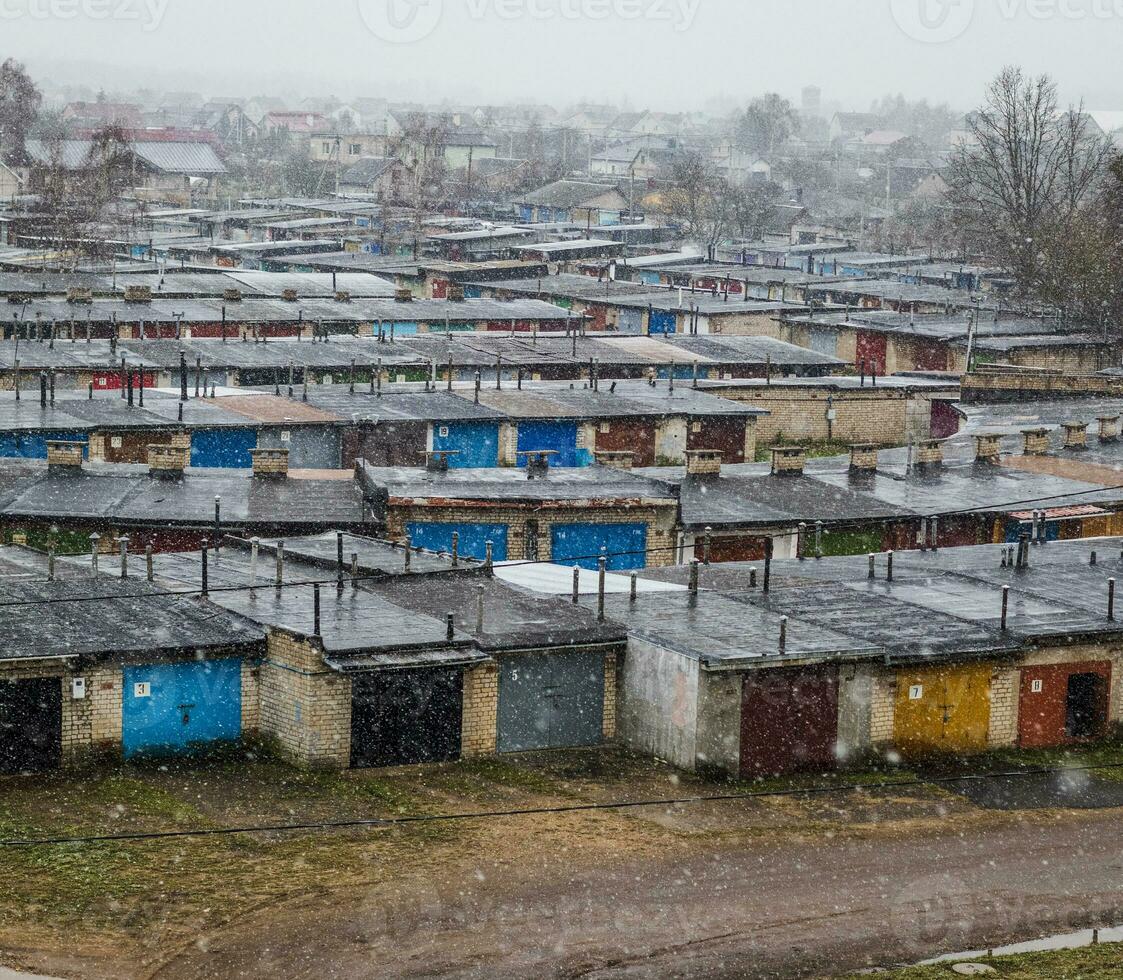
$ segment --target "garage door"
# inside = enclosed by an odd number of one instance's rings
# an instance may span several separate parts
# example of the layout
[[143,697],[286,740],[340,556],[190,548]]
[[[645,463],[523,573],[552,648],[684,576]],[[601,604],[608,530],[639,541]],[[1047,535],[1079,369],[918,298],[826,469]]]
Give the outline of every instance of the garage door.
[[643,324],[644,310],[635,308],[622,308],[619,313],[617,321],[617,328],[619,332],[623,334],[634,335],[643,333]]
[[242,692],[241,687],[241,660],[228,660],[126,667],[124,671],[122,744],[125,757],[185,753],[216,743],[237,740],[241,735]]
[[742,776],[750,778],[811,770],[821,770],[835,767],[838,717],[838,678],[836,669],[822,670],[753,672],[745,677],[742,694],[740,767]]
[[[558,455],[550,457],[550,465],[554,467],[573,468],[591,464],[590,454],[586,450],[578,451],[577,444],[577,423],[570,422],[523,421],[518,426],[517,452],[523,454],[544,451],[554,452]],[[518,458],[520,465],[526,466],[528,457],[521,454]]]
[[649,335],[675,334],[678,314],[674,311],[668,311],[652,310],[649,317]]
[[603,740],[604,655],[600,653],[560,653],[511,657],[501,662],[498,717],[498,745],[501,753],[598,744]]
[[1019,704],[1019,746],[1027,748],[1049,747],[1068,744],[1102,736],[1106,730],[1111,676],[1111,663],[1096,662],[1029,667],[1022,668]]
[[832,329],[820,327],[809,327],[809,347],[813,351],[833,357],[837,355],[838,332]]
[[451,553],[453,532],[458,533],[458,555],[483,561],[486,557],[486,543],[491,540],[493,547],[492,556],[494,561],[507,561],[508,548],[507,544],[508,530],[507,525],[439,523],[417,522],[406,525],[412,546],[434,552]]
[[870,373],[875,372],[880,375],[885,373],[887,360],[887,340],[884,335],[860,330],[856,334],[855,366],[860,369],[864,362],[865,370]]
[[257,433],[255,429],[226,428],[209,430],[196,430],[191,436],[191,453],[190,466],[195,467],[228,468],[249,468],[253,465],[250,450],[257,448]]
[[898,675],[895,714],[895,743],[902,753],[916,755],[945,752],[952,753],[970,753],[984,750],[987,746],[990,700],[990,668],[985,666],[934,668]]
[[498,464],[498,424],[473,422],[433,422],[433,452],[447,451],[456,453],[448,458],[449,468],[495,468]]
[[61,682],[59,678],[12,681],[0,681],[0,773],[14,773],[43,770],[57,767],[61,760]]
[[378,767],[453,760],[459,758],[461,745],[462,700],[462,672],[460,668],[384,672],[354,677],[352,681],[351,761],[352,767]]
[[641,523],[617,524],[601,524],[584,523],[576,524],[554,525],[551,530],[551,559],[553,563],[593,570],[597,570],[599,556],[603,554],[607,557],[606,568],[615,571],[642,569],[646,566],[647,526]]

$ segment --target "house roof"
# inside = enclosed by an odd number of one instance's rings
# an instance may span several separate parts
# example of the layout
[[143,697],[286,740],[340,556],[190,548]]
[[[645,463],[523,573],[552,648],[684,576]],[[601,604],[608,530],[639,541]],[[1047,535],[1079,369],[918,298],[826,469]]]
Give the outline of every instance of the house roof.
[[578,207],[600,199],[605,196],[614,194],[623,197],[616,185],[570,180],[560,180],[534,191],[522,195],[518,203],[530,205],[542,205],[557,208],[569,208]]

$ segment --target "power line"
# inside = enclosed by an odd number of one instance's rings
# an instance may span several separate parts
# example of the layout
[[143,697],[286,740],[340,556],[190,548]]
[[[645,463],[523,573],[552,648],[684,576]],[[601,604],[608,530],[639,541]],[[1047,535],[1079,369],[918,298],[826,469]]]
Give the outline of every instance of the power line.
[[[205,594],[201,588],[126,594],[82,596],[0,602],[0,608],[40,606],[70,603],[209,595],[213,593],[225,593],[316,586],[338,586],[340,579],[336,577],[277,583],[268,581],[244,585],[208,587]],[[1123,485],[1064,493],[958,510],[937,512],[926,517],[922,515],[902,515],[824,523],[823,534],[886,525],[898,525],[934,518],[941,520],[959,516],[966,516],[1113,491],[1123,492]],[[565,563],[591,562],[604,558],[631,558],[678,552],[681,548],[678,544],[646,548],[567,557]],[[344,580],[351,583],[384,582],[396,573],[381,570],[373,574],[352,577],[348,572]],[[505,562],[507,568],[562,564],[548,559],[528,559]],[[292,554],[292,561],[309,561],[309,555]],[[486,567],[480,560],[463,556],[478,568]],[[85,557],[85,552],[56,557],[75,559]],[[196,552],[168,552],[162,554],[187,556]],[[607,570],[616,574],[641,569]],[[814,530],[814,524],[803,522],[810,532]],[[107,552],[104,557],[111,561],[116,555]],[[230,541],[245,542],[244,538],[230,537]],[[394,548],[398,547],[395,542],[380,542]],[[428,551],[423,553],[431,555],[448,554]],[[578,564],[582,570],[596,572]],[[403,548],[403,563],[407,551]],[[854,555],[833,557],[861,557]],[[765,532],[759,537],[770,537]]]
[[679,806],[758,799],[829,795],[872,790],[889,790],[1053,775],[1123,769],[1123,763],[963,774],[956,776],[908,779],[859,784],[835,784],[830,786],[625,801],[571,804],[549,807],[534,807],[484,811],[277,824],[258,824],[233,827],[141,832],[132,833],[0,840],[0,848],[14,848],[83,844],[114,843],[266,833],[404,826],[415,824],[513,818],[538,815],[567,814],[596,811],[616,811],[658,806]]

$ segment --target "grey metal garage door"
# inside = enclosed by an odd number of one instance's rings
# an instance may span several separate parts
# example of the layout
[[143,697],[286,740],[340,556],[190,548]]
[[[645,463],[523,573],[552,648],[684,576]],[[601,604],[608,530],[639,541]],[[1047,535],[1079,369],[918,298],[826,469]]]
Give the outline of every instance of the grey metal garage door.
[[603,740],[604,653],[558,653],[514,656],[501,661],[498,716],[498,744],[500,753],[598,744]]

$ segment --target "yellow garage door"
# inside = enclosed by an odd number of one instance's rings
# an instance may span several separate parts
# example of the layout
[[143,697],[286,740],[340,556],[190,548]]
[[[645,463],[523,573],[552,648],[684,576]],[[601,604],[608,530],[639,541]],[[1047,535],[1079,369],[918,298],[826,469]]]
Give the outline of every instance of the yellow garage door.
[[986,666],[932,668],[898,674],[895,716],[895,742],[899,750],[906,755],[920,755],[938,753],[969,753],[986,750],[989,723],[991,670]]

